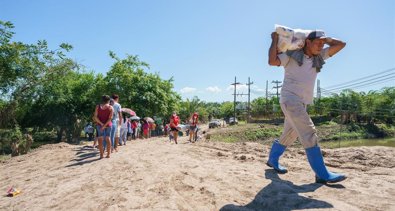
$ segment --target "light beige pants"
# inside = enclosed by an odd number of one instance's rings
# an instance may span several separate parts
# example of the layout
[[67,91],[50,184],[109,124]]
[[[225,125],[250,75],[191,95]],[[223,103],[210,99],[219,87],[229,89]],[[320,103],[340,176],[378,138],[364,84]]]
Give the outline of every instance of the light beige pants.
[[288,147],[295,142],[298,137],[301,143],[305,149],[316,146],[318,141],[318,137],[316,134],[316,130],[314,124],[308,114],[306,110],[306,105],[299,99],[295,97],[295,98],[286,99],[283,103],[280,104],[285,117],[284,125],[284,129],[282,134],[280,138],[280,144]]

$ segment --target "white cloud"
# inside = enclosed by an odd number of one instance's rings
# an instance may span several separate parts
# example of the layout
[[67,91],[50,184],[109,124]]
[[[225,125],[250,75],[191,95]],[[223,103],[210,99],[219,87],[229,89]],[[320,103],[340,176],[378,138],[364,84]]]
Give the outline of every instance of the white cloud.
[[189,87],[185,87],[183,88],[179,91],[183,94],[192,93],[196,91],[198,89],[190,87]]
[[214,93],[218,93],[222,91],[219,87],[215,86],[213,87],[208,87],[205,89],[209,92]]
[[[244,84],[241,84],[236,86],[236,91],[239,92],[248,92],[248,86]],[[234,91],[234,85],[229,85],[226,90],[229,91]]]
[[[266,94],[266,90],[259,87],[255,85],[254,85],[250,87],[251,94],[260,96],[264,96]],[[241,84],[236,86],[236,90],[237,94],[248,94],[248,86],[244,84]],[[227,92],[233,93],[234,91],[234,87],[233,85],[229,85],[226,89]]]
[[252,93],[256,95],[265,95],[266,94],[266,90],[262,89],[253,89],[255,90],[251,90],[251,94]]
[[258,86],[255,85],[251,87],[251,93],[258,95],[264,95],[266,94],[266,90],[258,87]]

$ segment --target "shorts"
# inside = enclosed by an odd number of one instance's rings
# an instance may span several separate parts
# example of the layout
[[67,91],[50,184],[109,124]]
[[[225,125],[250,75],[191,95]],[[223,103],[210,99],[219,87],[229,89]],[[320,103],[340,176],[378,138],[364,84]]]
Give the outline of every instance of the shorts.
[[101,128],[103,127],[98,125],[97,127],[97,131],[98,135],[97,137],[101,137],[105,138],[106,136],[110,137],[111,127],[106,127],[102,132]]
[[180,131],[176,128],[171,127],[170,130],[171,131]]
[[193,126],[192,125],[189,127],[190,131],[195,131],[195,130],[197,127],[197,125]]

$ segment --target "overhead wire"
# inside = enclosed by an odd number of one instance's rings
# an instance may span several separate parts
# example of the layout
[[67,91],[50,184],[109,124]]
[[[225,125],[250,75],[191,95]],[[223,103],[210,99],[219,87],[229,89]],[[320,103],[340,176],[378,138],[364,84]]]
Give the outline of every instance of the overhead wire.
[[324,90],[332,92],[337,92],[341,91],[345,89],[354,89],[361,88],[373,85],[380,83],[388,82],[393,80],[395,83],[395,73],[390,77],[385,78],[381,79],[377,78],[371,80],[358,83],[354,84],[351,84],[348,86],[341,87],[337,89],[324,89]]
[[367,79],[371,80],[370,79],[373,77],[389,72],[395,71],[395,67],[393,68],[392,68],[382,71],[381,72],[370,75],[360,78],[356,79],[346,82],[338,84],[332,85],[324,88],[329,90],[332,89],[337,89],[335,88],[343,86],[362,80]]

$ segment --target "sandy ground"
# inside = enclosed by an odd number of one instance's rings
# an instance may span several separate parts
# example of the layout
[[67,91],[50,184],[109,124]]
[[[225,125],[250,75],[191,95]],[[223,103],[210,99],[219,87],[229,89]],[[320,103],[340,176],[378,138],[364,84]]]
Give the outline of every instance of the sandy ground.
[[[395,210],[395,149],[384,147],[370,147],[346,148],[334,150],[324,150],[326,162],[331,170],[346,173],[349,178],[340,184],[328,186],[314,183],[314,175],[308,164],[303,150],[290,148],[280,161],[290,170],[286,175],[278,175],[265,165],[270,147],[255,143],[245,143],[229,144],[202,140],[197,143],[189,144],[184,136],[178,145],[168,142],[166,138],[155,138],[151,140],[140,140],[129,142],[110,158],[99,160],[98,151],[89,146],[73,145],[62,143],[44,146],[28,154],[10,159],[1,163],[0,174],[0,210],[345,210],[349,211],[356,210]],[[14,197],[6,197],[5,193],[10,185],[21,189],[22,193]]]

